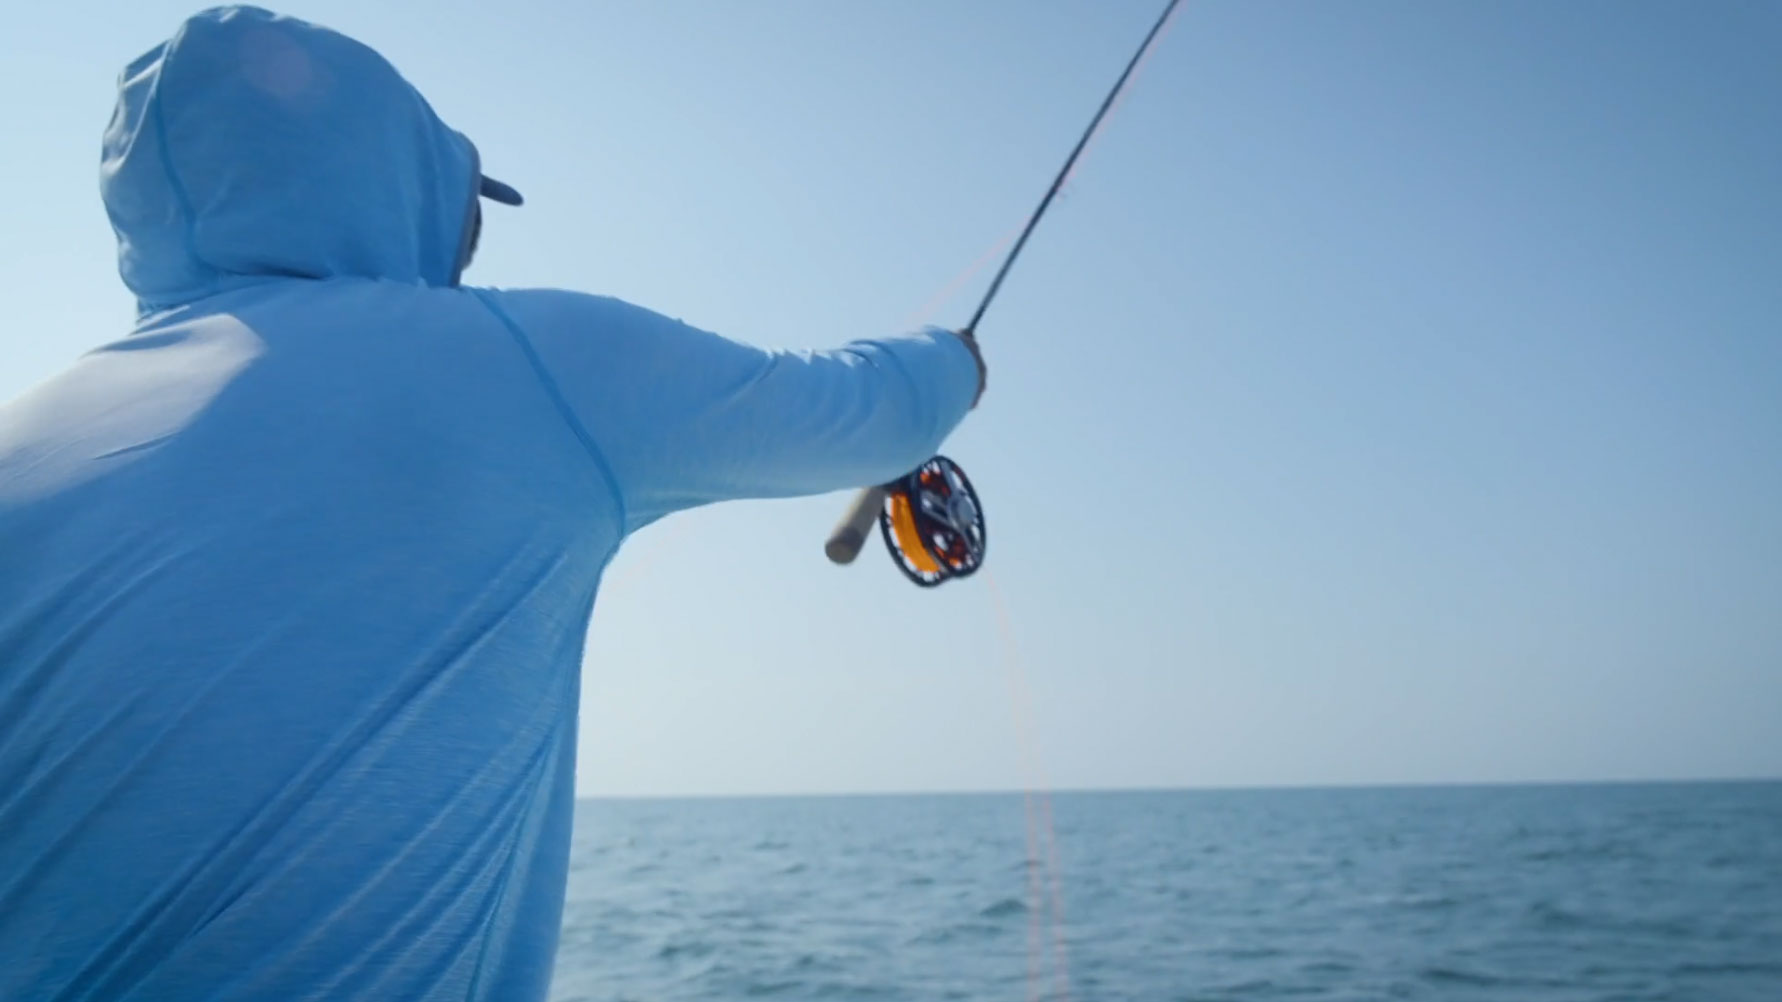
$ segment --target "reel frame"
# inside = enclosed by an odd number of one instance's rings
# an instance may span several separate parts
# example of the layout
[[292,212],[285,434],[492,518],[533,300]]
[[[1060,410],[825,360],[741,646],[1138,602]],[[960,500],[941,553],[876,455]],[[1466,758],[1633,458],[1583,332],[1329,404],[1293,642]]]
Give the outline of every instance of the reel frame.
[[955,462],[944,456],[935,456],[907,476],[884,486],[885,498],[878,517],[881,535],[896,567],[919,587],[932,588],[952,579],[972,576],[982,566],[987,548],[987,530],[981,502],[969,479]]

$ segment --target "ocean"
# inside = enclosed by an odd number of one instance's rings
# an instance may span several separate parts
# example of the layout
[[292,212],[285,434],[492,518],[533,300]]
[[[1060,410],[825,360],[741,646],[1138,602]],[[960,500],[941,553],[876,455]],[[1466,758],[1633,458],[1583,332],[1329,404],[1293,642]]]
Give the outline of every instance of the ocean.
[[766,998],[794,1000],[1142,1000],[1409,999],[1535,1002],[1782,1002],[1782,782],[1057,794],[1029,802],[1021,794],[580,801],[563,931],[551,998],[557,1002],[656,1002]]

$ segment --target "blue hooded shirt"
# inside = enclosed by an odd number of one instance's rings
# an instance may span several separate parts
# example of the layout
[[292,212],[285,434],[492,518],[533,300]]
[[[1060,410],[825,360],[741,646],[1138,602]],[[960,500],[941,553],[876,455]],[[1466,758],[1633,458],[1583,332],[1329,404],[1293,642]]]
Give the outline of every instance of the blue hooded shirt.
[[679,509],[736,498],[805,495],[889,480],[926,459],[969,409],[978,383],[974,359],[955,337],[935,329],[817,352],[762,351],[612,299],[562,291],[470,289],[458,284],[480,174],[476,154],[377,53],[328,30],[249,7],[203,12],[126,69],[103,151],[102,196],[118,238],[121,275],[140,303],[135,328],[0,410],[0,1000],[536,1000],[547,993],[566,879],[582,644],[603,568],[629,532]]

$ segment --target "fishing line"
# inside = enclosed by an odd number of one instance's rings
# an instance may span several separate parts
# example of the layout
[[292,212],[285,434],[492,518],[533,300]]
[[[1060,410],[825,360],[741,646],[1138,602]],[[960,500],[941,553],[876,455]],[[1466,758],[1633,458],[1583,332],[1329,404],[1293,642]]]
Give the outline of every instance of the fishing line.
[[[826,546],[826,552],[836,563],[851,563],[864,540],[867,527],[876,514],[882,534],[901,570],[917,583],[929,586],[975,573],[983,563],[983,517],[970,483],[952,461],[937,456],[902,482],[861,492]],[[1048,932],[1055,1000],[1066,1002],[1071,998],[1062,868],[1050,792],[1035,732],[1032,698],[1005,596],[992,575],[986,575],[1004,653],[1017,735],[1029,773],[1022,784],[1027,850],[1025,868],[1028,912],[1028,1002],[1043,1002]],[[1025,222],[962,333],[973,336],[1039,222],[1076,171],[1083,154],[1170,21],[1181,0],[1170,0],[1105,98],[1035,210]],[[1010,242],[1005,235],[917,311],[914,323],[946,301]],[[920,504],[941,501],[935,511],[924,513]]]
[[[856,558],[875,523],[894,565],[914,584],[927,588],[974,575],[983,565],[987,548],[987,522],[976,490],[959,465],[946,456],[935,456],[911,473],[887,483],[858,492],[840,522],[833,528],[823,548],[830,561],[846,565]],[[1073,173],[1081,157],[1181,2],[1170,0],[1102,102],[1039,203],[1026,222],[961,334],[971,339],[1038,224]]]
[[[1017,734],[1029,772],[1022,788],[1027,850],[1026,868],[1029,916],[1028,945],[1028,1002],[1041,1002],[1045,997],[1043,972],[1048,930],[1056,1000],[1070,1002],[1068,944],[1062,868],[1050,790],[1037,737],[1032,698],[1007,600],[993,573],[985,574],[1004,651]],[[1073,175],[1086,148],[1170,20],[1180,0],[1170,0],[1108,94],[1033,214],[1028,218],[963,332],[973,334],[1043,215]],[[1008,242],[1006,236],[948,285],[939,298],[948,297]],[[976,496],[967,481],[964,486],[975,505]],[[967,572],[977,569],[981,553]]]
[[1051,805],[1050,783],[1046,775],[1035,726],[1031,692],[1005,595],[993,575],[985,574],[1001,642],[1011,696],[1011,708],[1024,763],[1023,798],[1028,853],[1026,863],[1029,920],[1028,949],[1029,1001],[1038,1002],[1046,998],[1043,971],[1049,942],[1055,988],[1052,998],[1065,1002],[1071,997],[1061,866]]

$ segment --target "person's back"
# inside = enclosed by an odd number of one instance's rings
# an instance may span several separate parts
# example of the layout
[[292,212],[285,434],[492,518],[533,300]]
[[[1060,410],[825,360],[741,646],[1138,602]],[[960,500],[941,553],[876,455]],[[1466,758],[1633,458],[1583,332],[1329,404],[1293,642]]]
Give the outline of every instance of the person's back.
[[834,353],[774,354],[724,340],[617,301],[555,291],[503,292],[460,287],[480,179],[475,153],[370,49],[308,25],[238,8],[206,13],[129,69],[106,147],[104,186],[126,280],[143,305],[138,328],[0,411],[0,995],[9,999],[541,999],[547,987],[564,889],[582,642],[602,570],[627,533],[674,510],[728,498],[803,495],[886,480],[924,460],[969,408],[981,382],[971,351],[943,331],[855,344]]

